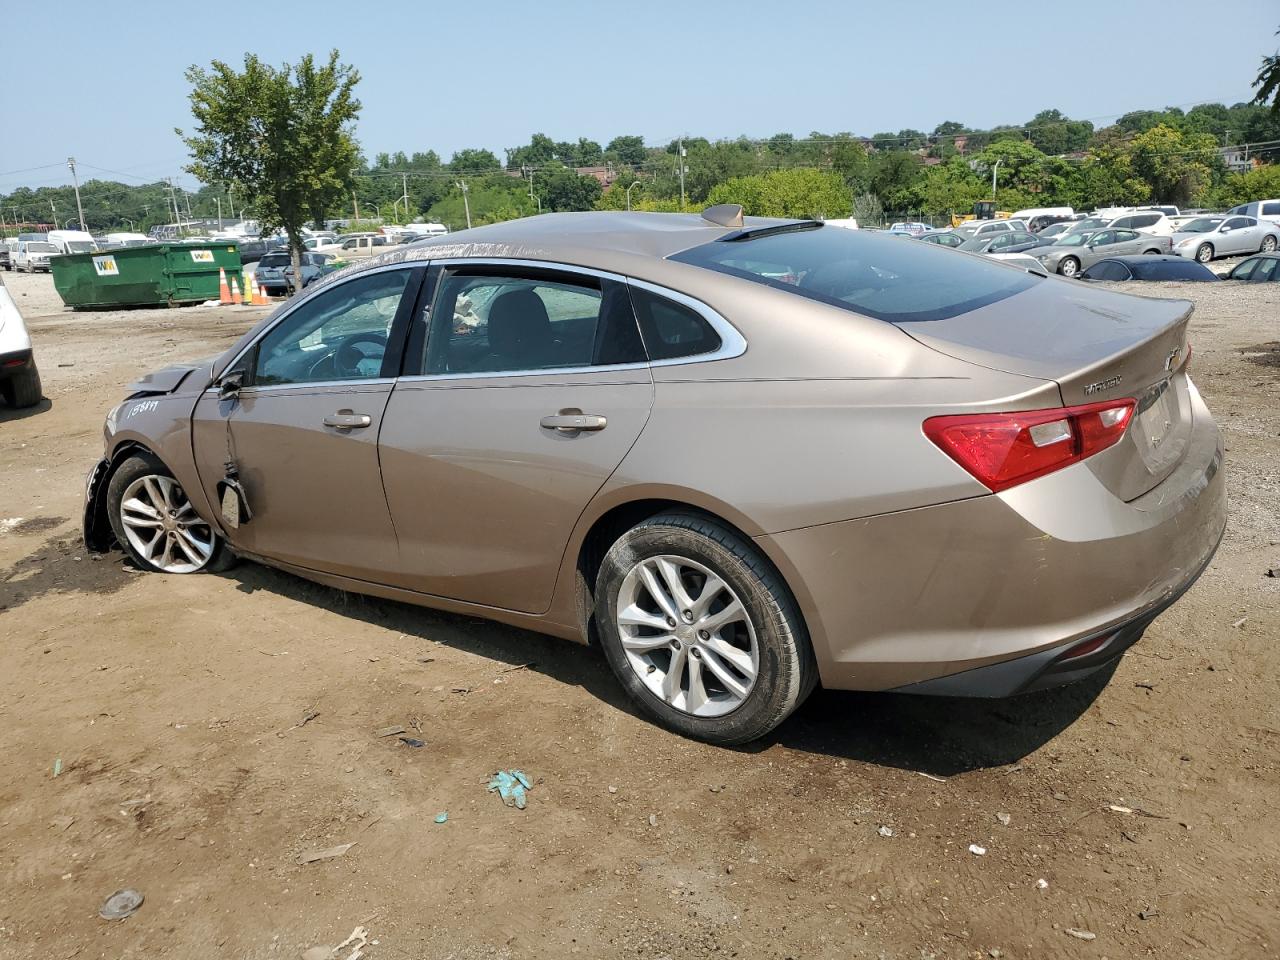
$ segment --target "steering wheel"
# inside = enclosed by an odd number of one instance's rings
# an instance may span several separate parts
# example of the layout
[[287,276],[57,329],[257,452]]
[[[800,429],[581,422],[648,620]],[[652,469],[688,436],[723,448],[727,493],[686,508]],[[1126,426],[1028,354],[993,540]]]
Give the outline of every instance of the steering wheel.
[[[351,335],[342,342],[334,354],[334,365],[339,376],[348,377],[361,377],[363,373],[360,368],[360,362],[377,356],[379,360],[385,352],[388,339],[386,334],[377,332],[365,332]],[[359,349],[356,344],[367,344],[380,348],[376,354]]]

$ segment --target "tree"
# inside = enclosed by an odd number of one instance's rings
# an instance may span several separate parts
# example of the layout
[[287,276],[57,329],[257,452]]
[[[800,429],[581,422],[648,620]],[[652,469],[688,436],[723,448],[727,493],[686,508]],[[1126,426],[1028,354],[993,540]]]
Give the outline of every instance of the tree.
[[1184,134],[1164,124],[1160,124],[1134,137],[1131,144],[1131,161],[1134,174],[1149,185],[1152,198],[1158,202],[1189,205],[1192,198],[1211,185],[1216,171],[1222,168],[1215,138],[1208,134]]
[[900,150],[878,151],[871,157],[869,187],[870,191],[880,197],[890,210],[900,210],[911,206],[914,198],[911,191],[921,175],[922,159],[914,153]]
[[616,158],[618,162],[634,166],[644,163],[648,156],[642,136],[623,135],[615,137],[610,141],[605,149],[605,153],[611,155]]
[[274,68],[251,54],[245,56],[243,73],[216,59],[208,70],[193,65],[185,75],[193,88],[189,96],[196,125],[193,136],[182,136],[194,159],[185,169],[206,183],[229,183],[238,197],[255,211],[263,231],[283,227],[289,239],[295,275],[301,276],[302,227],[307,220],[322,222],[329,207],[344,203],[352,188],[359,152],[352,131],[361,106],[353,93],[360,76],[354,68],[340,63],[337,49],[320,66],[309,53],[295,65]]
[[1273,197],[1280,196],[1280,164],[1271,164],[1243,173],[1229,173],[1213,196],[1214,205],[1223,208],[1228,208],[1264,197]]
[[529,145],[507,150],[507,167],[519,167],[528,165],[537,166],[548,162],[554,159],[557,145],[546,134],[536,133],[532,137]]
[[498,172],[502,167],[498,159],[490,150],[484,149],[467,148],[454,153],[449,163],[450,171],[456,174],[466,174],[471,175]]
[[1039,112],[1027,125],[1027,134],[1038,149],[1049,155],[1060,155],[1083,150],[1087,144],[1093,131],[1093,123],[1086,121],[1073,121],[1056,109],[1049,109]]
[[556,212],[589,210],[594,206],[602,191],[601,183],[593,177],[580,175],[573,170],[557,162],[552,162],[537,171],[534,176],[534,192],[542,200],[542,210]]
[[1274,114],[1280,114],[1280,52],[1263,58],[1262,64],[1257,77],[1253,84],[1257,91],[1253,102],[1264,106],[1271,100],[1270,109]]
[[803,218],[819,217],[826,218],[848,217],[851,207],[851,196],[841,176],[827,171],[799,168],[772,171],[753,176],[733,178],[714,187],[706,197],[708,204],[736,203],[742,205],[746,215]]

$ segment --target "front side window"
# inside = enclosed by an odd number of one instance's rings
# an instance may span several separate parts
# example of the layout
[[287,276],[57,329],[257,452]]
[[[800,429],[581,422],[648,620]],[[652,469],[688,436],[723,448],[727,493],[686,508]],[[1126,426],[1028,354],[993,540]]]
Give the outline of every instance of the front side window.
[[807,227],[734,240],[716,240],[672,255],[670,259],[723,273],[893,323],[942,320],[1012,296],[1039,282],[1031,274],[1008,270],[1003,264],[970,257],[959,257],[932,244],[902,242],[867,232],[825,227]]
[[1258,258],[1254,258],[1245,261],[1236,266],[1230,273],[1231,279],[1242,280],[1249,280],[1260,262]]
[[644,362],[644,352],[625,286],[617,282],[568,275],[500,275],[462,271],[444,276],[431,316],[423,371],[429,375],[490,373],[495,374]]
[[1252,225],[1253,221],[1245,217],[1235,217],[1226,221],[1224,225],[1224,229],[1230,229],[1234,230],[1248,227]]
[[262,386],[379,378],[390,331],[412,273],[410,268],[364,275],[338,285],[301,304],[259,341],[252,384]]

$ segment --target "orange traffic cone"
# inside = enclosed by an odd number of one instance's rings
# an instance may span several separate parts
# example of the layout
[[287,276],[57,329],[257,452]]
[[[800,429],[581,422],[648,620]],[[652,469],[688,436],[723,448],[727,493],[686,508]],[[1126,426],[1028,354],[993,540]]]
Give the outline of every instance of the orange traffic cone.
[[219,286],[219,302],[223,305],[228,305],[232,304],[232,300],[225,269],[220,267]]
[[250,281],[252,290],[252,294],[256,301],[266,302],[267,297],[265,291],[257,284],[256,277],[256,273],[250,273]]
[[241,277],[244,288],[244,305],[253,305],[255,298],[255,292],[251,274],[247,268],[242,271]]
[[231,284],[231,297],[233,305],[240,305],[242,301],[239,285],[237,281],[239,278],[233,274],[234,275],[230,278]]

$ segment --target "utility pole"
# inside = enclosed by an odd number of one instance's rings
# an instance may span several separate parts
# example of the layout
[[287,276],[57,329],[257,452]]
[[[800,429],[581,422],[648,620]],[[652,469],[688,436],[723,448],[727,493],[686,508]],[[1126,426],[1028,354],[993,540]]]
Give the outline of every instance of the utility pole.
[[638,179],[626,188],[626,210],[631,211],[631,191],[635,186],[640,185],[640,181]]
[[458,185],[462,193],[466,218],[467,228],[471,230],[472,224],[469,207],[468,190],[468,186],[465,181],[459,180]]
[[48,202],[50,203],[52,219],[53,221],[54,229],[57,229],[58,223],[56,208],[54,201],[52,199]]
[[678,140],[679,175],[681,196],[681,212],[685,210],[686,203],[685,182],[685,159],[686,153],[682,138]]
[[81,232],[86,230],[78,182],[78,176],[76,170],[75,159],[72,157],[68,159],[68,165],[73,176],[73,182],[75,191],[80,228]]
[[995,163],[992,170],[992,199],[994,203],[996,198],[997,178],[998,169],[1003,158],[998,158]]
[[406,219],[408,223],[408,211],[409,207],[407,189],[407,173],[402,172],[402,200],[404,207],[404,215]]
[[219,232],[222,232],[224,228],[223,223],[221,197],[216,198],[217,207],[218,225]]
[[357,223],[360,219],[360,215],[358,203],[358,200],[354,191],[353,190],[352,196],[353,200],[354,218]]

